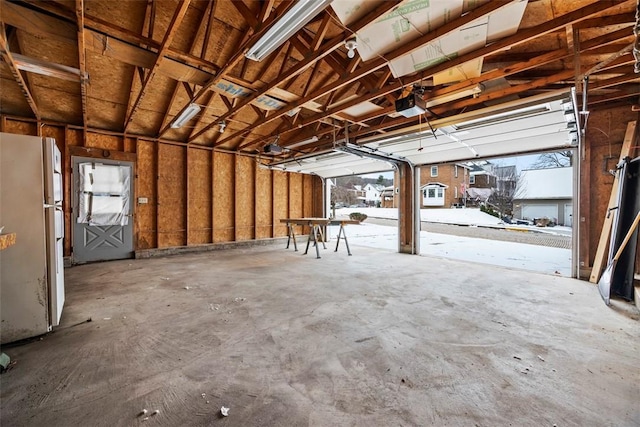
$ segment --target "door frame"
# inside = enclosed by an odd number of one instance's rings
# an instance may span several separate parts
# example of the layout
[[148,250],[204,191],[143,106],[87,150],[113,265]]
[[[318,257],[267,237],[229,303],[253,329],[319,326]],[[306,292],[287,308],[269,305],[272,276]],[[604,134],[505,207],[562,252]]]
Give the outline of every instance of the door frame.
[[132,256],[135,252],[136,214],[136,206],[137,204],[135,179],[137,171],[137,163],[135,160],[135,154],[132,159],[120,160],[96,156],[90,156],[91,152],[87,150],[77,155],[71,154],[71,181],[70,185],[71,201],[70,237],[71,249],[71,260],[72,264],[80,264],[93,261],[77,261],[75,255],[74,249],[76,217],[77,213],[78,197],[76,184],[77,164],[84,161],[114,165],[131,166],[130,189],[130,212],[129,216],[131,223],[131,240]]

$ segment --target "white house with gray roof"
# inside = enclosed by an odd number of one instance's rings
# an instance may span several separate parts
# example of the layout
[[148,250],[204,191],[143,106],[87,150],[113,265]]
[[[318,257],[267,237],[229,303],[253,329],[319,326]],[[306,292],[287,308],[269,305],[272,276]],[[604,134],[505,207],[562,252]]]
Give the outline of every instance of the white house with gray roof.
[[556,168],[526,170],[522,171],[518,181],[514,198],[514,217],[524,219],[532,220],[540,218],[549,218],[559,225],[572,226],[572,220],[573,171],[571,166],[570,167]]

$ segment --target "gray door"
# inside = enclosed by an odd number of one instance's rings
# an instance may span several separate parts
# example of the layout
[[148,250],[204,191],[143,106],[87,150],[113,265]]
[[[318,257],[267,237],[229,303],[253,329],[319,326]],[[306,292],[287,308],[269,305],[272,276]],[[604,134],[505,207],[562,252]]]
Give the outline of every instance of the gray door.
[[78,263],[129,258],[133,257],[133,218],[132,213],[133,197],[133,163],[98,159],[73,157],[73,261]]

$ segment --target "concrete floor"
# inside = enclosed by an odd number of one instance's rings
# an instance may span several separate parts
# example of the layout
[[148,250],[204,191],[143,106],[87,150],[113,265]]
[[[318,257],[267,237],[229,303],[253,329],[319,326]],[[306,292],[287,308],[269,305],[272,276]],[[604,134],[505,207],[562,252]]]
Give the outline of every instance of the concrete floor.
[[[353,246],[354,256],[324,250],[322,259],[274,246],[141,260],[130,260],[79,266],[67,270],[67,301],[62,324],[55,332],[24,345],[3,348],[17,363],[1,377],[1,426],[130,426],[134,425],[203,426],[631,426],[640,425],[640,324],[636,312],[604,306],[594,285],[576,280],[455,261],[406,255]],[[136,415],[144,408],[161,412],[145,421]],[[231,408],[227,419],[218,415],[222,405]]]

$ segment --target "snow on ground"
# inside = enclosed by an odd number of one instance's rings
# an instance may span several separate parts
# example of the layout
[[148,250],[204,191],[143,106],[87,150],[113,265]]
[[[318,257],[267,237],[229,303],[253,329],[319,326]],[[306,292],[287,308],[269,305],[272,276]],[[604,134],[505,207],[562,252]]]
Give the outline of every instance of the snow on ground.
[[[451,209],[445,208],[437,208],[433,209],[421,209],[421,221],[451,224],[478,226],[505,227],[546,233],[571,235],[571,228],[558,226],[554,227],[543,227],[527,226],[506,224],[498,218],[480,211],[478,208]],[[398,208],[340,208],[335,211],[337,217],[346,217],[353,212],[361,212],[372,218],[398,219]]]
[[[571,277],[571,250],[526,244],[447,235],[422,231],[420,241],[420,254],[424,256],[441,257],[477,263],[481,263]],[[345,228],[350,245],[359,245],[394,251],[398,251],[398,232],[397,227],[363,223],[359,225],[350,225]],[[338,232],[338,227],[332,226],[329,233],[334,243]],[[339,251],[346,251],[341,241]],[[352,248],[352,253],[357,254],[357,248]]]
[[[421,220],[433,222],[470,225],[493,225],[504,224],[500,219],[482,212],[478,209],[472,208],[466,208],[464,209],[421,209]],[[336,210],[336,216],[347,216],[353,212],[360,212],[372,217],[381,218],[398,219],[398,208],[342,208]]]

